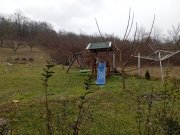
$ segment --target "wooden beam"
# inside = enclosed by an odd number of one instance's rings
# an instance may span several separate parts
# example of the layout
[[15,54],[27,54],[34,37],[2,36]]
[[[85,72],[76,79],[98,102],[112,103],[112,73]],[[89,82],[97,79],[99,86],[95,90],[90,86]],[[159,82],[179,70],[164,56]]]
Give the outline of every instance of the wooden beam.
[[72,61],[67,70],[66,72],[67,74],[73,64],[77,58],[78,57],[74,56]]

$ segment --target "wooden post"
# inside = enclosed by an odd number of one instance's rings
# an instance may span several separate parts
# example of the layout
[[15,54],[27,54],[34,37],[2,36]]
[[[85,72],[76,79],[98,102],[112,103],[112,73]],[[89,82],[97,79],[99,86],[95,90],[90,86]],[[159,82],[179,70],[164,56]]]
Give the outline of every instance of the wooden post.
[[76,60],[76,56],[74,56],[72,61],[69,66],[66,72],[67,74],[69,70],[75,61]]
[[162,83],[164,84],[163,69],[162,66],[161,55],[159,50],[159,60],[160,64],[161,76]]
[[140,67],[141,69],[140,64],[140,53],[138,53],[138,73],[139,77],[141,74]]
[[116,69],[115,57],[115,53],[113,53],[113,69]]

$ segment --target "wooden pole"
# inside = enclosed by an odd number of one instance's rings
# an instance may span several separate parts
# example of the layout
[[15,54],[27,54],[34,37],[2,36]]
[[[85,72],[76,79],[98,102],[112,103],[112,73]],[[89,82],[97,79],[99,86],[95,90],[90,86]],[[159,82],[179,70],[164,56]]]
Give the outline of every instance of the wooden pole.
[[161,55],[159,50],[159,60],[160,64],[161,76],[162,83],[164,84],[163,69],[162,66]]
[[113,53],[113,69],[116,69],[115,57],[115,53]]
[[67,74],[69,70],[75,61],[76,60],[76,56],[75,55],[72,61],[67,70],[66,72]]

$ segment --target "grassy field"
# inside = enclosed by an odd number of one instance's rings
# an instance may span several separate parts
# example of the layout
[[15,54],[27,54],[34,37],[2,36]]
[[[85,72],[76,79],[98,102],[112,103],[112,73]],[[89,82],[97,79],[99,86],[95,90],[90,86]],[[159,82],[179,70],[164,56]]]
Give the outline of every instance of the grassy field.
[[[45,93],[41,80],[43,71],[42,69],[48,56],[40,50],[36,48],[32,53],[27,50],[21,50],[15,54],[10,52],[8,49],[1,49],[0,52],[2,52],[0,68],[0,118],[5,118],[10,121],[10,129],[12,130],[12,134],[17,135],[45,135],[45,121],[43,117],[45,113],[44,105]],[[138,104],[137,97],[143,95],[149,95],[152,91],[157,93],[164,91],[165,88],[159,80],[147,80],[134,77],[128,77],[126,80],[126,90],[122,90],[122,80],[121,76],[112,76],[106,79],[106,85],[102,86],[92,85],[89,90],[93,92],[87,96],[87,102],[85,106],[84,120],[80,129],[80,134],[99,135],[134,135],[138,134],[137,118],[138,114]],[[84,79],[87,79],[88,73],[80,73],[78,69],[70,70],[70,74],[66,74],[66,66],[64,70],[61,65],[57,65],[52,69],[55,73],[49,82],[48,95],[49,102],[52,113],[52,124],[56,135],[57,134],[72,134],[72,126],[78,113],[78,106],[80,102],[80,96],[86,92],[84,88]],[[6,57],[27,57],[31,55],[35,60],[32,62],[28,62],[25,64],[19,64],[7,65]],[[177,102],[174,102],[176,115],[179,121],[179,117],[180,108],[179,104],[180,102],[179,95],[177,95]],[[142,106],[144,109],[142,124],[142,131],[145,127],[143,125],[147,115],[148,105],[144,102]],[[157,102],[153,102],[153,111],[164,103],[156,101]],[[173,87],[173,83],[169,82],[167,88]],[[95,84],[95,78],[93,78],[92,83]],[[15,99],[20,103],[13,103]],[[164,134],[160,130],[157,134]]]
[[[175,79],[180,78],[180,68],[179,66],[163,65],[163,75],[165,76],[167,71],[169,72],[169,76],[173,79]],[[151,67],[147,67],[141,68],[140,73],[141,71],[141,75],[143,78],[145,74],[147,70],[148,70],[151,75],[152,78],[159,78],[160,80],[161,76],[161,71],[159,66],[153,66]],[[137,70],[133,70],[135,71],[128,72],[128,74],[135,75],[139,74],[138,73],[138,72]],[[137,67],[128,67],[127,70],[130,70],[137,69]]]

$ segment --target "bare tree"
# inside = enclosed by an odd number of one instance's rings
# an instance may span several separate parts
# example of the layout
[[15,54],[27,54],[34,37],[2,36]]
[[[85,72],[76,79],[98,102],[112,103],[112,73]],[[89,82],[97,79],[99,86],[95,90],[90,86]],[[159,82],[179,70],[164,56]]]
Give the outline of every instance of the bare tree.
[[[127,24],[124,36],[122,41],[119,46],[117,45],[115,39],[114,41],[114,45],[116,49],[115,53],[119,56],[119,60],[121,71],[120,69],[121,76],[122,74],[123,89],[125,89],[125,69],[130,60],[131,59],[134,46],[135,42],[136,35],[137,29],[137,25],[136,23],[136,28],[133,41],[132,44],[131,49],[128,48],[130,47],[127,48],[124,46],[127,41],[128,38],[130,33],[131,33],[132,28],[134,19],[134,12],[132,18],[131,16],[131,8],[129,11],[129,15]],[[105,43],[106,41],[106,40],[101,33],[97,20],[96,21],[97,27],[99,32],[101,36],[104,41]],[[124,54],[128,54],[128,59],[125,60],[123,56]],[[130,49],[130,53],[128,52]]]
[[3,46],[3,42],[5,37],[5,28],[6,24],[5,26],[6,22],[6,19],[2,16],[0,16],[0,46]]
[[168,31],[168,33],[170,37],[170,39],[171,39],[173,44],[177,46],[180,46],[180,24],[179,24],[176,26],[172,25],[172,29]]
[[7,47],[13,50],[13,52],[17,52],[17,50],[22,49],[20,48],[24,48],[25,44],[26,43],[21,42],[11,41],[6,41],[6,47]]
[[10,22],[8,33],[9,35],[8,40],[6,44],[6,47],[10,48],[15,52],[19,49],[23,48],[25,46],[24,43],[23,38],[24,40],[25,34],[25,27],[26,17],[22,16],[21,13],[18,12],[16,13],[9,19],[9,24]]
[[154,26],[153,35],[152,34],[153,41],[156,45],[160,45],[162,41],[161,32],[162,32],[161,29],[156,26]]
[[31,21],[29,23],[28,21],[27,27],[28,25],[27,30],[28,28],[27,33],[27,35],[28,37],[26,41],[27,41],[27,45],[30,49],[31,53],[33,48],[36,44],[37,46],[36,37],[37,39],[38,29],[38,23]]
[[145,28],[143,26],[139,26],[137,29],[136,40],[137,42],[141,42],[142,39],[145,39],[143,38],[148,36],[148,33],[147,33]]
[[[132,17],[131,18],[131,8],[129,11],[129,15],[127,24],[125,32],[123,39],[119,45],[117,45],[115,39],[114,42],[114,46],[116,49],[115,53],[119,56],[120,70],[120,72],[122,76],[122,86],[124,90],[126,87],[125,82],[126,72],[128,72],[128,70],[126,71],[127,66],[130,62],[135,54],[140,51],[141,46],[144,45],[151,45],[147,43],[151,40],[151,35],[154,24],[155,19],[155,15],[152,23],[151,28],[149,33],[145,33],[145,30],[141,28],[139,31],[138,39],[139,41],[141,37],[141,42],[136,45],[136,39],[138,28],[136,22],[136,27],[133,38],[133,41],[129,42],[128,39],[129,36],[131,32],[133,26],[134,16],[134,12]],[[97,27],[102,39],[106,42],[106,39],[102,36],[97,20],[96,21]],[[129,44],[128,48],[127,45],[127,44]]]

